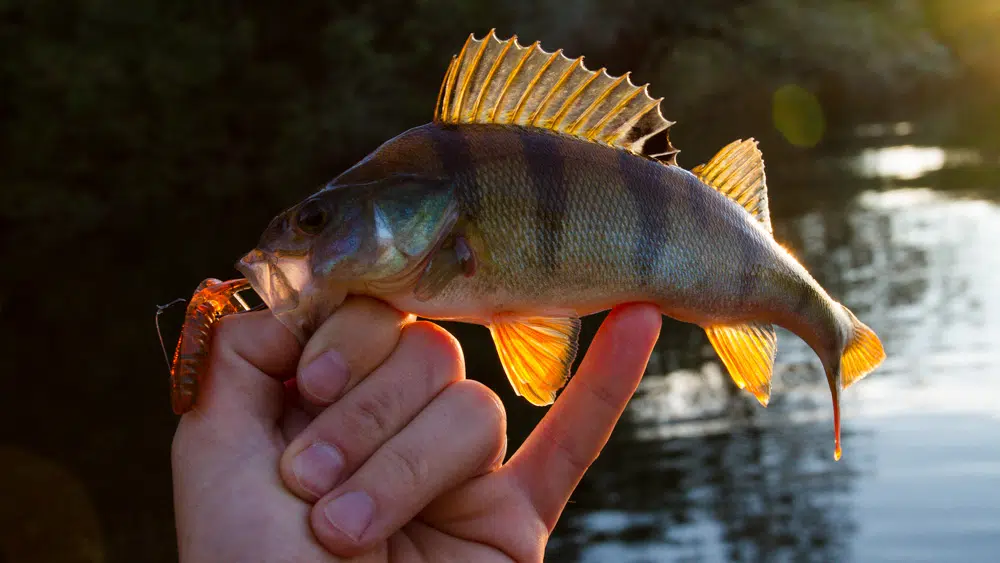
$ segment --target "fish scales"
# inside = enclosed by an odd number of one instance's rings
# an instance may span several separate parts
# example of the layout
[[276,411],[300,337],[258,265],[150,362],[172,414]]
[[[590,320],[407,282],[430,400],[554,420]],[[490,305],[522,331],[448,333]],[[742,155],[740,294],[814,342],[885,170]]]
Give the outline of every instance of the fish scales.
[[[544,308],[566,310],[578,303],[601,308],[605,301],[653,299],[666,306],[677,302],[682,310],[691,308],[716,315],[717,320],[729,320],[732,312],[744,312],[749,300],[761,301],[772,297],[753,295],[754,286],[745,283],[770,251],[767,239],[731,201],[700,185],[690,173],[605,147],[549,133],[497,126],[460,126],[444,128],[431,124],[412,133],[445,145],[456,145],[460,141],[443,141],[442,136],[462,137],[471,157],[467,164],[475,170],[453,170],[458,201],[476,203],[467,210],[492,259],[479,276],[457,282],[438,299],[452,304],[457,299],[495,299],[494,308],[521,310]],[[530,151],[537,163],[532,166],[525,155]],[[702,316],[698,321],[716,320]]]
[[[763,159],[754,140],[731,142],[706,163],[688,171],[678,166],[658,101],[628,79],[586,69],[582,61],[490,35],[481,39],[470,37],[445,74],[432,122],[395,136],[318,192],[276,217],[253,250],[237,265],[274,313],[302,341],[351,294],[370,295],[417,316],[479,323],[489,328],[513,390],[534,404],[549,405],[565,382],[577,351],[580,317],[627,302],[654,302],[665,315],[701,326],[735,383],[768,404],[777,340],[774,325],[786,327],[809,344],[822,362],[834,405],[835,456],[840,458],[840,391],[875,369],[886,355],[876,334],[833,299],[772,236]],[[662,135],[664,153],[648,154],[645,142]]]

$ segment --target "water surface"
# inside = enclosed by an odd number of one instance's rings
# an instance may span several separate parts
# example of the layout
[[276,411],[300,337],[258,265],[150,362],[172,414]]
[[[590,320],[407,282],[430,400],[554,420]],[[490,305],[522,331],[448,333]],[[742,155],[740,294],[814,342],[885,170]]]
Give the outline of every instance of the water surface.
[[[881,369],[844,393],[844,460],[832,460],[832,411],[826,382],[814,353],[791,333],[780,330],[775,384],[768,410],[735,390],[700,331],[688,325],[667,322],[649,371],[602,457],[584,480],[549,550],[552,561],[994,561],[1000,549],[1000,277],[1000,159],[975,148],[914,143],[915,124],[886,123],[859,127],[852,151],[827,157],[842,181],[858,187],[856,194],[835,205],[774,219],[776,236],[809,267],[819,281],[879,334],[889,357]],[[773,199],[783,190],[772,184]]]

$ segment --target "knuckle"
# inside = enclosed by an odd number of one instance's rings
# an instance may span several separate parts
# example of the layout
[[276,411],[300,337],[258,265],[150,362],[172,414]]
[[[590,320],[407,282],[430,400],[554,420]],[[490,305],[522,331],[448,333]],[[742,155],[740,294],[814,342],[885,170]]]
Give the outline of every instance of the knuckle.
[[463,380],[451,385],[446,392],[457,394],[457,400],[468,409],[472,411],[470,419],[486,421],[485,426],[491,430],[506,431],[506,412],[500,398],[491,390],[480,382],[472,380]]
[[223,347],[232,348],[239,336],[240,326],[245,320],[240,315],[226,315],[217,319],[211,326],[211,337],[214,344],[213,348],[219,348]]
[[393,387],[375,390],[360,397],[348,416],[346,424],[352,434],[371,438],[388,436],[393,431],[395,416],[399,409],[398,388]]
[[419,321],[409,324],[404,328],[400,341],[400,349],[405,352],[414,354],[420,359],[418,363],[422,375],[435,381],[442,378],[448,381],[453,381],[461,378],[464,371],[464,360],[460,345],[455,337],[445,330],[437,325],[426,321]]
[[506,448],[506,412],[500,399],[494,392],[480,382],[469,380],[464,380],[450,385],[443,394],[450,395],[449,400],[453,401],[459,411],[455,416],[468,425],[475,444],[475,449],[482,458],[482,465],[487,468],[493,467],[497,461],[501,461]]
[[385,466],[391,481],[396,483],[404,490],[412,490],[420,488],[423,484],[427,483],[430,477],[430,469],[428,461],[413,449],[395,447],[388,444],[383,450]]
[[241,356],[238,350],[238,342],[242,329],[240,327],[242,320],[239,315],[224,316],[217,320],[211,330],[209,343],[207,349],[209,365],[217,369],[225,369],[249,363],[246,359]]
[[621,409],[621,404],[623,400],[620,393],[615,393],[608,385],[593,385],[588,381],[582,380],[589,394],[593,396],[597,403],[602,408],[610,412],[615,412]]
[[565,460],[573,470],[581,474],[585,472],[592,464],[597,457],[583,454],[573,445],[571,437],[564,430],[553,424],[554,425],[545,425],[538,429],[543,437],[553,446],[557,454]]

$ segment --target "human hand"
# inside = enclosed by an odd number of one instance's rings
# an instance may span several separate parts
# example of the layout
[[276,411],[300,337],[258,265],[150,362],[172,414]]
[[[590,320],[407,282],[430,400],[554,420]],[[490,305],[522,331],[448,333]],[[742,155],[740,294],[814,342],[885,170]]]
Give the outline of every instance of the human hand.
[[[174,442],[175,494],[182,561],[255,560],[331,560],[396,561],[419,560],[540,561],[548,537],[572,490],[599,452],[641,376],[657,334],[661,315],[652,306],[627,306],[613,312],[603,326],[575,378],[519,451],[503,466],[505,418],[498,398],[482,385],[465,379],[458,344],[442,329],[429,323],[413,323],[399,312],[369,299],[351,300],[320,329],[302,352],[297,381],[302,401],[297,405],[284,405],[280,379],[293,376],[300,351],[292,338],[269,314],[246,314],[224,319],[216,336],[210,374],[196,412],[184,416]],[[335,526],[325,517],[328,512],[353,515],[355,522]],[[327,468],[302,466],[305,458],[327,459]],[[311,363],[330,349],[338,352],[332,361]],[[320,443],[296,463],[296,457],[314,443]]]

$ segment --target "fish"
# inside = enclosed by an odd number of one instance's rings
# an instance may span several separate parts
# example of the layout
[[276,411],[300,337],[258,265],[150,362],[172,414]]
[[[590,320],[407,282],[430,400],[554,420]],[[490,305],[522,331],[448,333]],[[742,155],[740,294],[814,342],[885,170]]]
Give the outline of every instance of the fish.
[[840,459],[840,393],[876,368],[886,356],[878,336],[846,307],[835,300],[772,235],[763,156],[755,139],[733,141],[706,163],[687,170],[679,166],[660,103],[626,74],[618,76],[586,69],[582,59],[543,50],[538,42],[523,47],[516,36],[501,41],[492,30],[480,40],[473,33],[448,65],[431,121],[393,137],[310,196],[275,216],[256,245],[236,266],[275,315],[302,342],[350,295],[368,295],[422,318],[480,324],[488,328],[507,378],[517,395],[538,406],[550,405],[567,381],[577,352],[581,318],[629,302],[654,303],[665,316],[701,326],[734,382],[766,406],[769,400],[777,342],[775,326],[784,327],[806,342],[821,360],[834,403],[835,458]]

